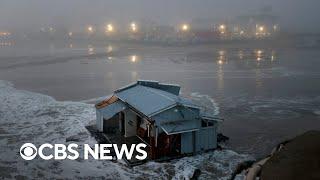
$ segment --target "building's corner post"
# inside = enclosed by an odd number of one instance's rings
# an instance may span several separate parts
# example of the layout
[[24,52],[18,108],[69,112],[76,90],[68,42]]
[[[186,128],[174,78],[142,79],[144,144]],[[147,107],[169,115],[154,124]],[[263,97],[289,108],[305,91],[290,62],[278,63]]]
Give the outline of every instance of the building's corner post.
[[152,123],[152,127],[155,129],[155,133],[154,138],[149,138],[150,140],[149,145],[150,143],[150,153],[151,159],[156,159],[157,157],[157,143],[158,131],[158,127],[153,124],[155,123]]
[[197,154],[196,153],[196,144],[197,146],[196,137],[196,132],[194,131],[192,131],[192,140],[193,146],[192,144],[193,150],[193,155]]
[[158,128],[159,127],[155,126],[155,147],[157,147],[158,139]]
[[102,132],[103,130],[103,121],[100,119],[102,119],[101,114],[97,108],[96,110],[96,127],[99,132]]

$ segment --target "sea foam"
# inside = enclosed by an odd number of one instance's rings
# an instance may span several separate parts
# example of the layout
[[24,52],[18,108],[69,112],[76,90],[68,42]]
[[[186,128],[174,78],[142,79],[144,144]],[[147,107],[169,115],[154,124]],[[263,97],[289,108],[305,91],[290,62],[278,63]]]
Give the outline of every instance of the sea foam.
[[[228,179],[238,163],[243,161],[252,159],[251,156],[239,154],[230,150],[225,150],[209,152],[164,163],[160,163],[151,161],[145,164],[131,168],[127,167],[122,161],[117,162],[96,160],[92,159],[86,160],[81,159],[75,160],[44,160],[37,158],[31,161],[26,161],[21,158],[19,154],[19,150],[21,145],[28,142],[38,146],[44,143],[59,143],[68,144],[66,138],[72,136],[78,136],[78,143],[82,149],[82,144],[95,144],[96,142],[94,138],[90,136],[85,126],[95,123],[95,112],[94,105],[81,102],[70,102],[57,101],[53,98],[49,96],[17,89],[10,83],[5,81],[0,81],[0,142],[1,146],[0,151],[0,178],[14,178],[23,177],[31,179],[56,178],[68,178],[72,179],[85,178],[90,179],[94,178],[101,179],[105,178],[116,179],[147,178],[152,179],[188,179],[192,176],[195,169],[200,169],[201,173],[200,178]],[[199,94],[194,96],[200,98]]]

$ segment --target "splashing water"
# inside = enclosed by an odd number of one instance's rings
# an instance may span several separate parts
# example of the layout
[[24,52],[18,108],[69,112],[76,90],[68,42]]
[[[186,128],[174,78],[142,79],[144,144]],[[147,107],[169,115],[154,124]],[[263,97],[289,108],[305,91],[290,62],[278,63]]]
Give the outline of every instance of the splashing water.
[[[44,143],[61,143],[67,145],[66,138],[72,136],[78,137],[80,157],[83,150],[82,144],[88,144],[92,145],[97,142],[93,139],[84,126],[95,123],[95,110],[93,105],[79,102],[60,102],[49,96],[21,90],[14,88],[12,84],[4,81],[0,81],[0,142],[1,146],[0,153],[0,178],[27,178],[31,179],[56,178],[65,178],[76,179],[80,178],[89,179],[96,178],[101,179],[105,178],[116,179],[146,178],[155,179],[188,179],[192,176],[195,169],[201,169],[201,173],[200,178],[228,179],[238,163],[252,158],[251,156],[239,154],[229,150],[216,151],[197,155],[167,162],[161,163],[151,161],[145,164],[131,168],[127,167],[122,161],[115,162],[90,159],[86,160],[81,159],[75,160],[44,160],[37,158],[31,161],[23,161],[19,154],[19,150],[21,145],[28,142],[38,146]],[[200,100],[208,97],[197,94],[193,94],[196,98]],[[218,107],[213,101],[209,100],[216,108],[214,112],[218,114]]]

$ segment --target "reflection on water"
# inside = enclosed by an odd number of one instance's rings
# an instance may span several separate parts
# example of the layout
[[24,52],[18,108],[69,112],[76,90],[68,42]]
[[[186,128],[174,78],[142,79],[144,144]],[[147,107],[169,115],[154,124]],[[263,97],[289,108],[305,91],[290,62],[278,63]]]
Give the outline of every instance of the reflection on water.
[[242,50],[239,50],[239,54],[238,52],[239,56],[239,60],[240,58],[242,60],[244,56],[244,54]]
[[[275,50],[253,49],[255,50],[236,50],[238,51],[230,50],[218,50],[216,54],[217,56],[215,57],[216,61],[216,64],[220,66],[223,65],[228,64],[228,62],[232,62],[236,64],[246,64],[253,67],[260,68],[269,67],[270,62],[275,61],[276,59],[276,54]],[[245,60],[244,62],[242,61],[237,61],[240,60]],[[252,65],[256,65],[257,66],[252,66]],[[264,61],[263,65],[262,61]]]
[[221,50],[218,52],[217,63],[218,65],[222,65],[227,63],[226,52],[225,50]]
[[0,42],[0,47],[5,47],[12,46],[15,44],[13,42],[1,41]]
[[136,63],[138,61],[139,57],[136,55],[131,55],[129,58],[129,59],[132,63]]
[[263,87],[263,84],[262,79],[261,72],[262,74],[261,69],[256,69],[256,76],[255,74],[256,80],[256,84],[255,82],[256,86],[256,90],[258,91],[262,89],[261,88]]
[[[166,59],[176,64],[180,64],[182,68],[182,66],[186,66],[195,63],[199,65],[203,63],[213,63],[217,66],[221,66],[232,67],[236,66],[238,70],[239,69],[266,69],[274,67],[277,65],[278,54],[277,54],[276,50],[268,48],[222,48],[211,51],[207,51],[204,49],[196,49],[197,47],[194,48],[197,50],[183,50],[177,48],[167,49],[163,48],[163,49],[159,48],[160,51],[164,50],[164,52],[157,52],[157,57],[153,58],[148,58],[146,62],[152,64],[157,63],[161,63],[159,59]],[[132,64],[138,63],[141,59],[141,55],[145,56],[144,53],[148,53],[147,56],[154,56],[153,51],[149,53],[147,49],[151,47],[143,47],[139,48],[130,46],[122,47],[118,45],[114,47],[114,44],[107,44],[101,47],[97,46],[96,48],[93,44],[88,44],[81,47],[82,46],[77,45],[78,52],[81,52],[81,50],[87,50],[86,55],[95,55],[98,57],[102,57],[110,62],[115,59],[124,60]],[[58,47],[56,47],[52,44],[50,44],[50,51],[52,54],[59,51],[56,51]],[[76,44],[68,43],[67,46],[69,48],[74,48]],[[1,44],[0,41],[0,46],[5,45],[9,46],[12,45],[10,42]],[[151,61],[155,61],[151,63]]]
[[261,50],[255,50],[255,54],[256,58],[257,61],[261,61],[263,57],[263,51]]
[[90,55],[94,55],[95,53],[95,49],[93,45],[88,45],[88,54]]
[[276,57],[276,54],[274,50],[272,50],[271,55],[271,61],[274,61]]
[[138,80],[139,79],[138,76],[138,72],[136,71],[132,71],[131,74],[131,81],[134,82]]
[[110,45],[109,44],[106,48],[106,52],[109,54],[110,53],[112,53],[113,49],[114,48]]
[[[23,47],[19,49],[19,44],[6,48],[1,48],[0,78],[17,83],[20,87],[51,95],[63,100],[80,100],[103,96],[110,93],[114,90],[138,79],[147,79],[179,84],[183,87],[182,92],[186,95],[193,92],[211,95],[221,106],[221,113],[227,120],[224,126],[226,131],[239,146],[248,142],[258,147],[263,139],[256,141],[246,137],[255,137],[255,133],[260,131],[270,133],[273,137],[274,131],[282,132],[279,124],[274,125],[278,130],[264,129],[268,125],[263,122],[272,123],[275,116],[273,110],[278,108],[278,102],[272,103],[273,108],[266,114],[250,114],[250,100],[258,97],[264,99],[281,97],[283,96],[291,98],[303,96],[311,96],[318,94],[320,87],[317,82],[320,75],[317,68],[319,64],[316,57],[320,56],[318,51],[314,50],[279,49],[256,47],[239,47],[235,45],[225,46],[217,46],[211,45],[180,47],[158,47],[128,44],[112,44],[94,45],[73,43],[73,49],[68,48],[70,42],[63,44],[63,49],[58,45],[50,49],[56,49],[55,54],[48,54],[48,43],[40,49],[33,47]],[[82,63],[89,59],[94,59],[88,63]],[[319,112],[318,105],[314,112]],[[278,132],[274,136],[282,136]],[[261,123],[262,128],[258,127]]]
[[222,65],[221,67],[220,65],[217,72],[218,78],[218,83],[217,85],[219,92],[223,93],[224,87],[224,73]]

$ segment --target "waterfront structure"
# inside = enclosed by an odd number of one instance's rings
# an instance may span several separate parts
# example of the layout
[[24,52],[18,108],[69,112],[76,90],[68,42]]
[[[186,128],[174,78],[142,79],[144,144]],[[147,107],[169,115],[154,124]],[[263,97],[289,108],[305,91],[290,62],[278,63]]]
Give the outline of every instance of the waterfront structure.
[[119,89],[115,91],[111,97],[97,104],[96,105],[96,124],[98,131],[103,133],[113,143],[128,143],[126,144],[144,142],[148,147],[148,155],[149,159],[156,159],[170,157],[175,157],[210,150],[217,148],[217,132],[218,122],[223,121],[204,108],[198,105],[186,98],[180,96],[180,85],[164,84],[153,81],[144,81],[140,80],[135,83]]

